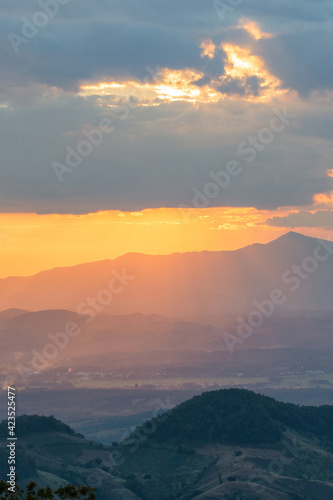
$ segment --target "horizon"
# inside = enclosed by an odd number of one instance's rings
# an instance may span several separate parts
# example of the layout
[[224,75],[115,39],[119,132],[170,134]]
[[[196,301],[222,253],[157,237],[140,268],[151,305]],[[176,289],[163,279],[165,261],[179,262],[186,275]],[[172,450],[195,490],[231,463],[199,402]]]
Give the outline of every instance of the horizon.
[[229,209],[213,208],[192,210],[184,216],[179,208],[167,209],[145,210],[141,212],[101,212],[84,215],[60,214],[39,215],[35,214],[7,214],[4,221],[4,215],[0,213],[0,279],[15,276],[29,276],[57,267],[68,267],[90,262],[97,262],[103,260],[113,260],[128,253],[140,253],[148,255],[169,255],[175,253],[210,251],[233,251],[255,243],[265,244],[292,230],[296,232],[305,233],[310,237],[329,239],[331,232],[328,228],[308,227],[295,227],[291,228],[270,226],[266,223],[269,212],[252,209],[235,208]]
[[[69,265],[51,267],[46,269],[42,269],[32,274],[14,275],[10,275],[0,276],[0,280],[11,278],[19,278],[32,277],[42,273],[59,269],[63,269],[82,266],[87,265],[99,263],[103,262],[114,261],[127,255],[134,254],[149,256],[169,256],[177,254],[200,253],[208,252],[209,253],[234,252],[255,245],[265,245],[273,242],[281,238],[290,234],[294,234],[306,237],[315,239],[317,237],[304,234],[296,231],[291,230],[286,232],[285,232],[264,243],[260,242],[255,242],[241,246],[237,248],[229,250],[189,250],[180,252],[178,251],[167,253],[149,253],[130,251],[112,258],[108,258],[97,260],[80,262],[75,264]],[[326,239],[324,238],[317,238],[320,239]]]

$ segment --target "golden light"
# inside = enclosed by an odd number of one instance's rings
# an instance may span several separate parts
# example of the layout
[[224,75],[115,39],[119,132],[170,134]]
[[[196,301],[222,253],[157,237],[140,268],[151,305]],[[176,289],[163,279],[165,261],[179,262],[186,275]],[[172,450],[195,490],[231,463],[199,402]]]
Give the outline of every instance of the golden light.
[[253,38],[257,40],[264,39],[268,39],[273,38],[273,35],[269,33],[262,32],[256,22],[243,18],[240,22],[240,28],[241,28],[247,31]]
[[137,212],[106,211],[82,215],[60,214],[45,215],[29,214],[0,214],[0,233],[4,236],[0,241],[0,277],[11,275],[32,275],[44,269],[76,265],[81,263],[115,258],[129,252],[139,252],[147,254],[170,254],[176,252],[231,250],[259,241],[264,242],[274,238],[277,228],[264,228],[264,221],[275,213],[262,211],[251,208],[220,208],[190,209],[189,213],[179,208],[162,208],[158,209],[147,209]]
[[314,203],[315,206],[328,207],[332,207],[333,205],[333,191],[332,191],[328,193],[320,193],[315,195],[313,199]]
[[201,56],[202,58],[206,56],[207,57],[210,59],[213,59],[215,55],[215,51],[216,47],[214,43],[210,40],[203,40],[200,45],[200,47],[202,50]]
[[82,97],[93,96],[107,98],[111,105],[114,104],[119,104],[119,99],[122,100],[130,98],[132,96],[138,99],[140,105],[144,105],[147,101],[153,103],[156,98],[156,94],[153,85],[134,81],[118,82],[108,81],[104,81],[100,82],[97,82],[93,84],[85,84],[80,87],[79,95],[84,96]]
[[128,85],[115,82],[101,82],[96,85],[86,85],[81,87],[82,90],[91,91],[103,91],[104,89],[108,89],[112,88],[115,89],[120,88],[124,88]]
[[243,81],[245,85],[247,77],[257,77],[259,81],[260,92],[260,96],[248,96],[248,100],[257,100],[255,101],[265,100],[270,98],[277,94],[287,93],[287,91],[281,89],[281,82],[278,78],[271,74],[266,70],[264,61],[259,57],[251,54],[250,50],[231,44],[222,44],[222,47],[226,55],[225,76],[220,79],[221,83],[229,78]]
[[[267,100],[278,94],[286,94],[288,90],[281,90],[281,81],[266,70],[264,61],[258,56],[251,54],[250,50],[230,43],[223,43],[220,48],[225,52],[226,56],[224,74],[213,78],[211,82],[205,85],[200,85],[200,81],[206,75],[198,69],[188,68],[179,69],[161,68],[155,73],[151,72],[148,79],[141,81],[103,81],[95,83],[86,83],[81,86],[80,96],[97,96],[100,100],[100,104],[112,107],[122,105],[125,100],[135,96],[138,106],[157,106],[163,103],[169,103],[177,101],[182,101],[192,103],[213,103],[227,99],[241,99],[253,101],[262,101]],[[246,92],[230,94],[221,90],[225,82],[229,84],[232,79],[243,82]],[[209,38],[201,42],[201,57],[215,58],[216,46]],[[243,27],[251,31],[253,36],[263,38],[271,37],[273,35],[262,33],[255,23],[248,21]],[[257,77],[256,89],[254,91],[247,80],[250,77]]]
[[128,98],[131,96],[137,97],[139,106],[152,105],[160,104],[164,102],[185,101],[194,103],[199,102],[216,102],[221,96],[213,89],[207,85],[202,87],[197,86],[198,81],[204,76],[204,73],[190,68],[179,70],[164,68],[159,71],[154,77],[153,81],[149,82],[130,81],[118,83],[105,81],[94,84],[86,84],[82,85],[80,95],[87,96],[94,95],[113,98],[116,97]]

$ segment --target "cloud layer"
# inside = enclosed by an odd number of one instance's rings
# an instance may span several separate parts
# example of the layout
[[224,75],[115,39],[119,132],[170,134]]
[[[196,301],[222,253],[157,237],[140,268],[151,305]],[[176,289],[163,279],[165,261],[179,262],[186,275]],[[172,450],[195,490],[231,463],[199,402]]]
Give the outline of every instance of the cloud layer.
[[[129,211],[157,207],[196,206],[197,202],[211,206],[248,206],[267,209],[285,206],[309,206],[317,194],[332,191],[332,177],[326,174],[331,168],[331,144],[333,68],[331,64],[332,28],[332,1],[260,0],[245,2],[227,12],[222,22],[212,3],[201,0],[174,1],[102,1],[95,4],[82,0],[40,2],[20,0],[13,5],[0,6],[1,51],[0,102],[1,157],[0,162],[0,212],[81,213],[111,209]],[[239,162],[241,172],[212,196],[206,196],[212,173],[220,174],[231,160]],[[282,114],[284,109],[295,117],[278,132],[270,126],[277,110]],[[105,119],[112,121],[110,132],[103,132],[100,143],[96,133]],[[250,147],[254,150],[254,154],[243,152]]]

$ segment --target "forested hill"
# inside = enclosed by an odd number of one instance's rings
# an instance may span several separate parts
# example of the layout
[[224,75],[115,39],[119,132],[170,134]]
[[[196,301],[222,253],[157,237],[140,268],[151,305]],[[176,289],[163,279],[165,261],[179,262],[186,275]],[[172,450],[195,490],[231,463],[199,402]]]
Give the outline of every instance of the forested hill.
[[[139,426],[128,439],[111,447],[89,441],[77,434],[68,426],[52,417],[22,416],[17,418],[17,475],[22,486],[31,481],[36,482],[39,489],[48,486],[55,490],[70,483],[97,486],[97,500],[157,500],[188,500],[196,497],[200,500],[207,500],[211,498],[271,500],[286,500],[290,498],[320,500],[333,498],[333,406],[304,407],[278,402],[273,399],[245,390],[229,389],[204,393],[187,401],[170,411]],[[5,480],[8,469],[7,422],[0,424],[0,479]]]
[[[47,417],[45,416],[34,415],[30,416],[26,415],[23,415],[16,418],[16,425],[15,434],[18,436],[25,436],[34,433],[53,432],[57,432],[67,434],[71,436],[84,437],[77,433],[67,425],[52,416]],[[0,438],[8,438],[8,425],[7,420],[3,420],[0,424]]]
[[297,432],[309,434],[325,440],[333,441],[333,406],[326,406],[316,407],[312,406],[302,407],[292,404],[279,402],[271,398],[243,389],[223,389],[202,394],[183,403],[169,412],[168,418],[163,418],[163,422],[159,423],[159,417],[143,425],[156,428],[152,435],[151,439],[161,443],[192,441],[212,442],[237,445],[273,443],[278,441],[287,427]]

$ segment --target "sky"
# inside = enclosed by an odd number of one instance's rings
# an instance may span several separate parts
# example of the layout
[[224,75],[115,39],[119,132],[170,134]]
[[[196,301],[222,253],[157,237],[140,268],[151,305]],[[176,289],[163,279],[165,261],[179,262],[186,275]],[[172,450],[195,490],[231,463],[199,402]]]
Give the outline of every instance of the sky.
[[333,167],[332,163],[333,87],[332,45],[333,39],[333,0],[215,0],[101,0],[94,4],[85,0],[18,0],[0,5],[0,142],[0,277],[33,274],[45,269],[116,257],[128,252],[161,253],[209,250],[231,250],[256,242],[264,243],[292,230],[313,236],[329,238],[333,228]]

